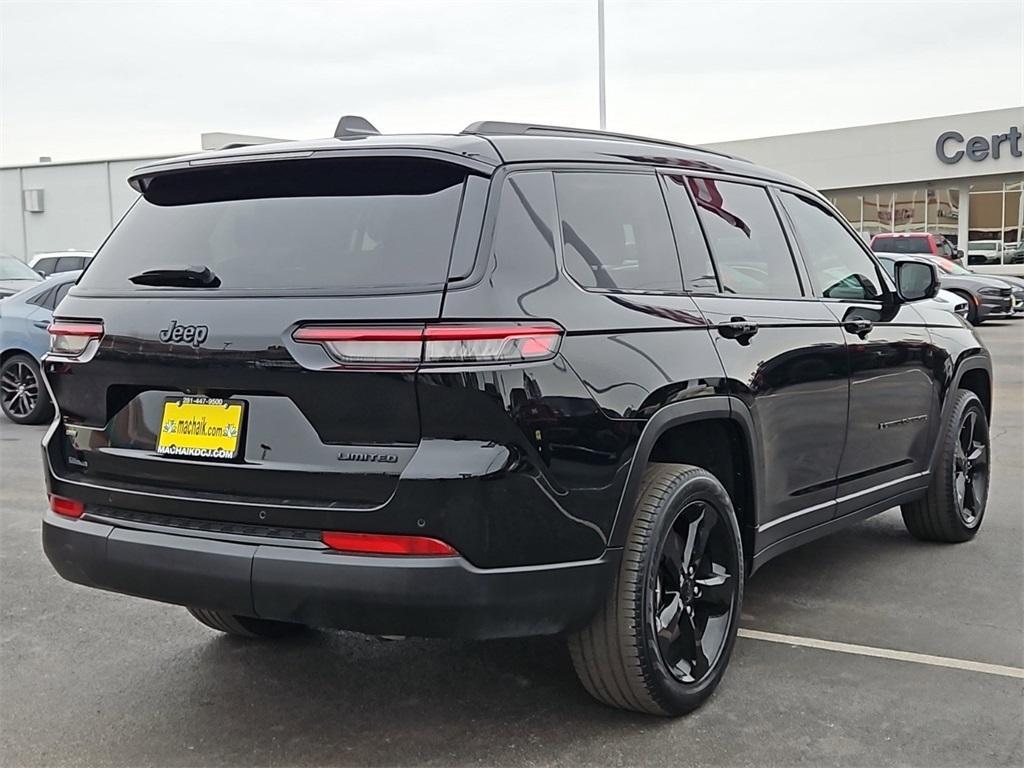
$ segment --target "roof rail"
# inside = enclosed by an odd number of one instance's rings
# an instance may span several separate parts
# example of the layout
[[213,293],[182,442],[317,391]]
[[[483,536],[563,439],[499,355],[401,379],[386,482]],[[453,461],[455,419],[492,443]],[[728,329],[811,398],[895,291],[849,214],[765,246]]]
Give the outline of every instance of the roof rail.
[[477,121],[464,128],[461,134],[490,135],[500,134],[509,135],[541,135],[588,138],[604,138],[634,141],[668,146],[707,153],[734,159],[739,159],[727,154],[697,146],[682,143],[636,135],[612,132],[595,129],[578,128],[497,121]]

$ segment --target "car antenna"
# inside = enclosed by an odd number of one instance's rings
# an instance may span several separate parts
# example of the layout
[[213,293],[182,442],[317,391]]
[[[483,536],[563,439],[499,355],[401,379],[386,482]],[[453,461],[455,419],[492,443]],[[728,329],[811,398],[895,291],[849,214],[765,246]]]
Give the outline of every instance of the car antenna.
[[342,139],[364,137],[370,135],[380,135],[380,131],[373,126],[370,122],[361,116],[351,115],[347,115],[340,118],[334,133],[334,138]]

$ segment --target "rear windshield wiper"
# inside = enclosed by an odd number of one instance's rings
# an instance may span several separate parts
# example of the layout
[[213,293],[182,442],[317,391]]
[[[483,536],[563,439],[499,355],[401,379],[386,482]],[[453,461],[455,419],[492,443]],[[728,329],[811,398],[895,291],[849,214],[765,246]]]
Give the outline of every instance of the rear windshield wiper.
[[184,287],[219,287],[221,283],[220,279],[209,267],[202,265],[188,265],[188,266],[151,269],[129,277],[130,281],[138,285]]

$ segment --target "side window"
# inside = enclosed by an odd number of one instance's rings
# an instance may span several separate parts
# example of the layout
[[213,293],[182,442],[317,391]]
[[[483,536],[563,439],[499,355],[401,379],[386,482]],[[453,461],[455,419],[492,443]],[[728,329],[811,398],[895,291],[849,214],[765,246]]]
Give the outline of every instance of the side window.
[[682,283],[679,264],[663,196],[657,177],[653,174],[640,174],[601,172],[555,172],[555,183],[565,264],[570,275],[585,288],[615,290],[682,291]]
[[787,192],[782,192],[780,198],[793,223],[796,234],[815,292],[826,298],[861,300],[875,300],[882,298],[883,290],[875,264],[859,245],[853,235],[825,208],[815,201]]
[[55,309],[56,307],[67,294],[74,283],[72,282],[61,284],[53,293],[52,302],[48,304],[51,310]]
[[682,266],[685,290],[703,292],[718,292],[719,286],[705,240],[698,221],[696,212],[686,189],[686,177],[678,175],[665,175],[665,192],[678,251]]
[[779,220],[766,189],[753,185],[690,177],[689,182],[711,250],[723,291],[727,293],[752,296],[785,297],[801,297],[802,293],[794,262]]
[[80,269],[81,261],[79,257],[60,257],[57,261],[55,272],[62,272]]
[[25,302],[31,304],[38,306],[50,308],[52,309],[53,305],[48,303],[57,289],[51,287],[41,291],[35,296]]
[[44,276],[48,276],[53,273],[56,259],[52,258],[43,258],[36,263],[34,267],[35,270]]
[[880,263],[885,271],[891,279],[895,280],[895,263],[891,259],[879,258]]
[[549,171],[525,171],[511,174],[506,180],[502,189],[492,248],[499,269],[511,269],[517,277],[523,270],[521,264],[528,264],[539,270],[549,270],[552,277],[557,275],[555,233],[555,205],[553,185]]

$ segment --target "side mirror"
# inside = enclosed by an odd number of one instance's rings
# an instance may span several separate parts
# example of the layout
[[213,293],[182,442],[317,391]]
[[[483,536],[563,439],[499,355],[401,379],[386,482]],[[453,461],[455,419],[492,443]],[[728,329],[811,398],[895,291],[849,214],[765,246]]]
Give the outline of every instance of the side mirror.
[[960,249],[955,249],[954,259],[958,261],[962,260],[964,256],[964,252]]
[[895,269],[895,280],[898,293],[901,299],[907,302],[933,298],[937,295],[940,285],[938,269],[934,264],[915,261],[896,262]]

